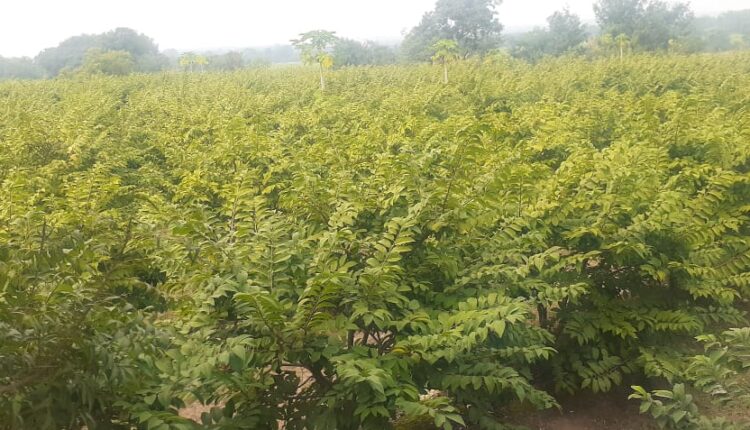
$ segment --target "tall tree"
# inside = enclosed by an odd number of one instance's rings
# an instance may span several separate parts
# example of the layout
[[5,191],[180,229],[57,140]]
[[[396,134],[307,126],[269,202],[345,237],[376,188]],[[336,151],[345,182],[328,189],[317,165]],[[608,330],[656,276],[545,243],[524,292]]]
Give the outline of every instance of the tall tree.
[[438,0],[434,10],[425,14],[420,23],[407,34],[402,45],[403,52],[406,57],[415,60],[428,60],[431,55],[431,47],[440,40],[449,39],[456,41],[460,50],[460,55],[464,57],[474,54],[483,54],[498,46],[503,26],[498,20],[496,14],[496,8],[502,0]]
[[614,40],[619,50],[619,57],[621,62],[624,58],[625,51],[630,47],[631,42],[630,38],[624,34],[619,34]]
[[599,0],[594,5],[594,10],[598,23],[604,32],[616,37],[621,34],[625,35],[639,48],[645,50],[667,50],[669,46],[669,41],[684,38],[689,34],[693,15],[687,3],[679,3],[669,4],[661,0]]
[[453,40],[447,39],[443,39],[435,43],[432,48],[433,52],[432,61],[441,64],[443,68],[443,83],[447,85],[449,81],[448,72],[448,63],[456,60],[459,56],[459,48],[457,43]]
[[140,34],[133,29],[120,27],[108,32],[104,33],[100,36],[101,44],[105,49],[110,50],[125,51],[134,56],[153,55],[158,54],[158,47],[151,38],[143,34]]
[[300,34],[300,38],[292,40],[293,45],[299,50],[302,59],[305,64],[317,64],[319,69],[320,84],[321,90],[325,90],[326,84],[324,70],[329,69],[333,64],[333,57],[330,51],[338,39],[334,32],[323,30],[315,30]]
[[163,69],[168,63],[167,59],[159,51],[158,46],[151,38],[144,34],[141,34],[130,28],[116,28],[116,29],[105,33],[100,36],[101,40],[101,46],[104,50],[119,51],[124,51],[130,53],[136,66],[137,70],[145,72],[157,71]]
[[206,56],[202,55],[195,55],[194,58],[195,64],[199,66],[201,72],[205,71],[205,67],[209,64],[208,58]]
[[550,38],[550,46],[549,50],[552,54],[557,55],[561,54],[579,45],[585,41],[587,36],[586,31],[578,15],[571,13],[566,7],[560,11],[557,11],[547,18]]
[[184,54],[179,57],[178,63],[183,70],[188,71],[192,73],[193,69],[193,65],[195,64],[195,60],[196,54],[192,53],[193,52],[189,52]]
[[178,63],[183,69],[188,71],[192,73],[194,70],[194,66],[198,66],[201,72],[209,63],[208,58],[202,55],[189,52],[184,54],[179,58]]
[[511,54],[515,57],[524,59],[531,62],[536,62],[545,56],[550,54],[551,36],[549,30],[542,28],[537,28],[519,35],[515,35],[510,41],[512,47]]
[[555,12],[547,18],[548,29],[535,29],[520,36],[513,43],[512,55],[531,61],[535,61],[546,55],[560,55],[582,44],[586,39],[586,31],[581,22],[580,18],[566,8]]
[[643,17],[645,8],[645,0],[598,0],[593,6],[597,22],[604,32],[614,35],[624,34],[632,36],[638,28]]
[[644,10],[643,17],[635,33],[632,37],[642,49],[649,50],[668,50],[670,40],[679,40],[688,36],[692,31],[693,14],[689,7],[686,3],[680,3],[668,4],[663,1],[650,1]]

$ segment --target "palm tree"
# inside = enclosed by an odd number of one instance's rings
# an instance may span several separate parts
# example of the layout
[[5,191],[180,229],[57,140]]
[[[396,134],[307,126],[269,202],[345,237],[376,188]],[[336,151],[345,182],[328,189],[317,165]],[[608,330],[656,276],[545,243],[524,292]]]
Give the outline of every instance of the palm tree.
[[201,72],[205,71],[204,70],[204,67],[209,63],[208,59],[205,56],[201,55],[197,55],[195,56],[194,57],[194,63],[201,67],[200,68]]
[[433,54],[432,58],[433,62],[437,62],[443,65],[443,83],[447,85],[449,81],[448,76],[448,63],[453,61],[459,58],[458,44],[455,40],[445,39],[441,39],[435,43],[432,47]]
[[618,48],[619,46],[620,57],[620,61],[622,61],[624,57],[624,52],[626,47],[629,47],[630,43],[630,40],[626,34],[620,33],[615,39],[615,43],[616,41]]
[[184,54],[179,58],[179,65],[184,69],[188,69],[192,74],[193,68],[192,68],[195,61],[195,54],[189,52]]
[[615,43],[614,39],[610,33],[606,33],[597,39],[596,46],[598,51],[600,55],[607,56],[611,54],[615,47]]
[[317,64],[319,69],[320,81],[321,90],[325,90],[326,86],[324,71],[331,68],[333,64],[333,57],[329,51],[338,39],[334,32],[323,30],[315,30],[300,34],[300,38],[292,40],[293,45],[300,51],[301,57],[305,64]]

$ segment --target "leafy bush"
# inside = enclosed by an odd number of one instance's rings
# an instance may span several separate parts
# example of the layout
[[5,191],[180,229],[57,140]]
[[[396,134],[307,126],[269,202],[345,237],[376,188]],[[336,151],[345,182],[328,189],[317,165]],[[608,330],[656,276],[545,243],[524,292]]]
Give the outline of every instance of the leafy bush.
[[734,424],[722,418],[708,418],[700,414],[692,395],[687,393],[685,384],[675,384],[672,390],[657,390],[650,392],[639,386],[633,386],[634,393],[630,395],[629,399],[637,399],[641,401],[640,412],[650,414],[656,421],[660,428],[675,429],[720,430],[746,429],[747,425]]
[[699,416],[698,408],[694,403],[692,395],[686,393],[684,384],[678,384],[673,387],[673,390],[657,390],[652,393],[648,392],[640,386],[633,386],[634,393],[629,398],[642,400],[640,409],[641,413],[649,412],[657,422],[660,428],[679,429],[685,429],[698,428],[697,423]]

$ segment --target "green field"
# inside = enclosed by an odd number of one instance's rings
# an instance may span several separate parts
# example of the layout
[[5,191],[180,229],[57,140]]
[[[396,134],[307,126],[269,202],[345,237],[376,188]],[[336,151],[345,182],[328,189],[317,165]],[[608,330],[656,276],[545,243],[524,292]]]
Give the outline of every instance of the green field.
[[[329,71],[326,91],[319,90],[317,69],[296,67],[226,73],[171,73],[117,77],[80,77],[0,83],[0,429],[122,428],[177,429],[275,429],[281,420],[288,429],[384,429],[398,422],[426,422],[438,428],[503,429],[507,411],[556,408],[559,396],[622,391],[667,389],[630,402],[672,428],[725,428],[712,411],[742,409],[750,397],[750,386],[740,373],[750,368],[750,167],[750,54],[633,56],[621,60],[550,59],[533,66],[500,56],[452,64],[447,86],[440,66],[357,67]],[[178,415],[179,409],[196,404],[216,405],[200,425]],[[700,411],[684,390],[714,404]]]

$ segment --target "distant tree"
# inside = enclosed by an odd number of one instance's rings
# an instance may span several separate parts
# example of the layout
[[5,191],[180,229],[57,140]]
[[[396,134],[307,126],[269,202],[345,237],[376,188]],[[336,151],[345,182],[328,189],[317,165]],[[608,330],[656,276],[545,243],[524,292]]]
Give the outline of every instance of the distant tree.
[[36,79],[44,77],[45,73],[45,70],[35,63],[32,59],[27,57],[15,58],[8,58],[0,57],[0,80],[11,79]]
[[339,66],[354,65],[379,65],[395,63],[397,58],[395,50],[391,48],[372,42],[361,42],[349,39],[340,38],[335,41],[332,53],[335,64]]
[[750,40],[750,9],[745,10],[731,11],[723,13],[717,16],[707,16],[699,17],[694,20],[693,30],[695,35],[696,43],[699,49],[711,52],[725,51],[733,49],[742,49],[742,44],[736,44],[740,35],[744,41]]
[[680,40],[686,38],[692,32],[693,14],[689,7],[686,3],[680,3],[668,4],[663,1],[650,1],[644,9],[642,18],[634,33],[629,35],[637,44],[639,48],[646,50],[668,50],[670,40]]
[[209,64],[208,58],[206,56],[202,55],[195,55],[194,58],[194,62],[199,68],[201,72],[203,72],[208,64]]
[[92,48],[85,55],[83,64],[80,69],[81,72],[88,74],[96,74],[115,75],[120,76],[132,73],[137,69],[131,53],[127,51],[107,51],[97,48]]
[[586,45],[586,50],[587,54],[596,57],[610,57],[616,54],[617,49],[615,39],[610,33],[605,33],[589,40]]
[[179,58],[178,63],[183,69],[188,71],[192,73],[197,65],[202,72],[205,68],[209,63],[208,59],[204,56],[190,52],[184,54]]
[[335,43],[332,53],[334,60],[337,65],[359,65],[368,64],[369,60],[369,55],[366,46],[362,43],[355,40],[343,38],[339,38]]
[[112,31],[100,34],[74,36],[60,43],[57,47],[45,49],[35,58],[35,62],[45,69],[50,76],[54,76],[64,69],[73,69],[82,65],[87,52],[92,49],[100,49],[104,51],[122,51],[130,53],[138,71],[146,72],[160,70],[168,64],[167,58],[159,53],[158,47],[150,38],[131,29],[125,28],[118,28]]
[[443,83],[447,85],[449,81],[448,72],[448,63],[454,61],[459,58],[459,46],[454,40],[444,39],[436,42],[432,48],[433,53],[432,58],[433,62],[441,64],[443,68]]
[[244,67],[245,63],[244,59],[241,53],[237,51],[232,51],[219,55],[215,55],[208,57],[209,69],[223,71],[231,71],[240,69]]
[[587,34],[585,29],[578,15],[571,13],[566,7],[560,11],[557,11],[547,18],[550,41],[550,45],[549,52],[555,55],[561,54],[581,44],[586,40]]
[[369,51],[371,58],[371,64],[380,65],[392,64],[396,63],[398,59],[397,50],[395,47],[378,44],[371,42],[367,42],[365,44]]
[[276,45],[263,48],[247,48],[242,51],[243,58],[246,62],[251,63],[295,63],[300,61],[300,57],[299,53],[293,45],[289,44],[290,45]]
[[50,76],[55,76],[62,70],[66,68],[76,68],[80,66],[87,51],[94,48],[101,48],[101,41],[96,35],[82,35],[68,38],[59,44],[57,47],[44,49],[35,57],[35,62],[45,69]]
[[729,37],[730,44],[734,50],[742,50],[747,48],[748,44],[743,34],[737,33],[732,33]]
[[531,62],[536,62],[546,55],[550,54],[551,37],[550,33],[547,29],[537,28],[517,36],[512,41],[512,48],[511,52],[514,57],[521,58]]
[[257,69],[258,68],[267,68],[269,67],[273,64],[269,59],[265,58],[256,58],[258,59],[253,59],[245,62],[245,66],[244,67]]
[[669,41],[681,39],[688,36],[693,19],[693,15],[687,3],[679,3],[669,4],[661,0],[598,0],[594,5],[594,10],[598,23],[604,32],[610,34],[614,37],[623,34],[629,38],[632,44],[644,50],[667,50],[669,46]]
[[449,39],[456,41],[460,49],[460,55],[464,57],[474,54],[483,54],[497,47],[500,42],[500,37],[503,27],[496,17],[496,8],[502,0],[438,0],[434,10],[425,14],[420,23],[407,34],[402,45],[402,53],[409,59],[421,61],[429,59],[431,54],[430,49],[438,40]]
[[586,39],[586,31],[577,15],[573,14],[566,8],[555,12],[547,18],[548,29],[535,29],[520,36],[513,44],[513,55],[531,61],[535,61],[546,55],[560,55],[582,44]]
[[320,82],[321,90],[325,90],[326,86],[324,71],[332,67],[333,63],[333,56],[330,51],[338,39],[334,32],[323,30],[316,30],[303,33],[301,33],[299,38],[291,41],[299,52],[302,59],[305,64],[317,64],[319,68]]
[[597,22],[603,32],[615,35],[622,34],[633,35],[639,27],[641,21],[643,17],[645,0],[598,0],[593,7]]
[[178,60],[179,65],[184,71],[188,71],[192,73],[193,69],[193,65],[195,64],[195,59],[194,61],[195,53],[189,52],[181,55]]
[[686,49],[684,44],[679,41],[674,39],[670,39],[668,43],[668,52],[671,53],[681,53],[685,52]]
[[132,29],[123,27],[104,33],[100,36],[101,44],[106,50],[123,51],[129,52],[134,57],[149,55],[155,55],[159,53],[158,47],[151,38],[143,34],[140,34]]

